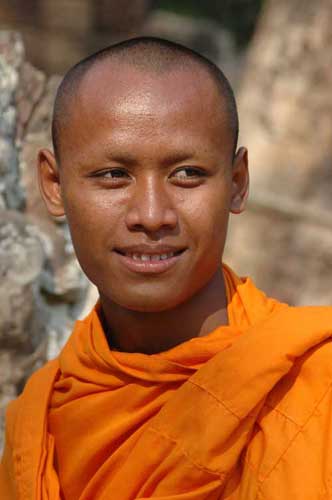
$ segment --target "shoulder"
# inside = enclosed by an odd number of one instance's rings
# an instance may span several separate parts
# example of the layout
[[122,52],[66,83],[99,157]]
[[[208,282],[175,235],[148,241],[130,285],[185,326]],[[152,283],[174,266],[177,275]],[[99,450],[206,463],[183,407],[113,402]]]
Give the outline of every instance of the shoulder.
[[13,444],[20,421],[25,419],[26,414],[31,414],[43,412],[47,406],[51,391],[59,369],[59,364],[57,359],[50,361],[31,375],[27,381],[23,391],[19,397],[9,403],[6,413],[6,441],[9,445]]
[[280,381],[267,399],[267,403],[271,406],[286,414],[294,420],[300,419],[301,422],[313,412],[319,401],[323,398],[324,394],[332,390],[332,336],[314,346],[296,360],[290,372]]
[[294,361],[291,370],[277,384],[266,400],[266,404],[284,414],[293,420],[303,423],[303,419],[307,418],[309,414],[313,412],[318,403],[326,392],[332,390],[332,307],[293,307],[284,313],[289,315],[291,328],[287,327],[287,334],[298,338],[297,342],[303,344],[300,349],[288,352],[288,357],[294,355]]
[[[268,498],[275,499],[292,497],[297,500],[303,497],[303,488],[307,493],[306,498],[319,499],[325,498],[332,493],[332,448],[326,444],[332,441],[332,421],[331,417],[332,397],[332,308],[318,308],[293,308],[293,325],[299,325],[299,334],[308,335],[308,331],[316,332],[315,342],[301,355],[295,359],[291,369],[275,386],[266,398],[256,423],[256,432],[250,444],[246,458],[249,467],[248,471],[256,477],[259,493],[258,498]],[[286,334],[291,335],[294,328],[290,328]]]

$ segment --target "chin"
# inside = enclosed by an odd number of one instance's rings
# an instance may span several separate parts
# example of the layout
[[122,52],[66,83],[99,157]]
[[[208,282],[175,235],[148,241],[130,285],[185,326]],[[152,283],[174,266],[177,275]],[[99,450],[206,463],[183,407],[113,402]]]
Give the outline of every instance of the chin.
[[176,308],[180,304],[173,300],[172,302],[169,300],[157,300],[153,299],[149,300],[145,297],[143,301],[138,300],[134,300],[123,302],[117,304],[126,309],[137,312],[148,313],[155,313],[162,312]]
[[156,313],[174,309],[188,300],[191,296],[184,294],[179,295],[171,294],[169,288],[166,293],[163,294],[157,291],[148,293],[137,293],[125,294],[123,297],[112,294],[112,301],[116,303],[121,307],[128,310],[145,313]]

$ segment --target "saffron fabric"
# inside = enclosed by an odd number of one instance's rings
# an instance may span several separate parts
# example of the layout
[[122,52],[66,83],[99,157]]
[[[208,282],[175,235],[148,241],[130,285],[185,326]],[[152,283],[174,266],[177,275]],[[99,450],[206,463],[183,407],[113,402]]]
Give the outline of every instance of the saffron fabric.
[[118,352],[109,348],[100,322],[98,305],[84,321],[77,322],[72,335],[59,357],[31,377],[22,395],[8,407],[7,418],[6,449],[0,469],[0,498],[24,500],[110,500],[125,500],[155,498],[162,500],[211,500],[218,499],[241,500],[319,500],[332,498],[332,375],[332,307],[290,307],[268,298],[254,286],[250,279],[240,279],[225,265],[223,269],[227,292],[229,325],[221,326],[207,336],[193,339],[162,353],[151,355]]

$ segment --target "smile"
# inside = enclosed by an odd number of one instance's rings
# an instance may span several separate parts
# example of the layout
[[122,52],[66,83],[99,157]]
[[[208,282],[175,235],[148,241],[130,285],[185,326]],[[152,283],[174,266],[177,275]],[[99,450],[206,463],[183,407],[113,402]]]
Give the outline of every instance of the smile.
[[136,273],[155,274],[162,273],[173,267],[181,257],[186,250],[180,249],[182,250],[165,250],[157,252],[156,250],[146,250],[141,252],[137,251],[121,251],[117,250],[115,251],[120,261],[128,270]]
[[168,252],[170,253],[154,254],[126,253],[125,255],[130,258],[131,258],[136,261],[140,261],[149,262],[147,261],[156,262],[162,260],[170,259],[176,255],[176,252]]

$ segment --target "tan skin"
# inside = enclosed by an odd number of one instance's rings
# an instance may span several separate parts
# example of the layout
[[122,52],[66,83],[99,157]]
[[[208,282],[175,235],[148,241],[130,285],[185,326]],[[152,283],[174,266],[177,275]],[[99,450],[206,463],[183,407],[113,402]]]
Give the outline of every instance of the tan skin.
[[[110,345],[120,350],[130,352],[154,353],[163,351],[194,337],[205,335],[221,324],[227,324],[227,315],[225,289],[220,263],[225,243],[229,213],[243,212],[248,192],[247,150],[241,147],[233,159],[232,139],[222,101],[211,78],[200,68],[182,69],[160,75],[116,63],[103,62],[95,66],[86,74],[70,107],[69,119],[61,133],[61,144],[58,163],[51,151],[40,150],[38,167],[41,192],[51,216],[67,216],[76,254],[84,271],[99,290],[103,321]],[[164,248],[177,252],[172,265],[163,272],[135,272],[124,262],[132,257],[131,249],[140,249],[162,254]]]

